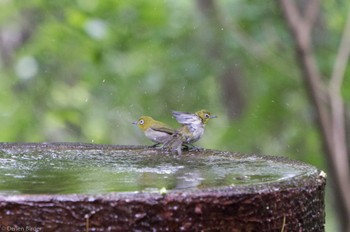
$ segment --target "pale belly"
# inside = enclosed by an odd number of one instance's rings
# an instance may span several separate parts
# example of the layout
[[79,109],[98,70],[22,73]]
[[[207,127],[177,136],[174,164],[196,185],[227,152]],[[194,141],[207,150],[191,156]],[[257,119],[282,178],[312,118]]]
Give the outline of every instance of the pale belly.
[[159,143],[163,143],[165,142],[167,138],[169,138],[170,135],[168,133],[156,131],[151,129],[147,129],[145,132],[146,137],[153,141],[154,142]]
[[204,132],[204,127],[200,126],[193,128],[191,128],[193,136],[192,138],[187,138],[187,141],[185,142],[189,143],[193,143],[199,140],[202,136]]

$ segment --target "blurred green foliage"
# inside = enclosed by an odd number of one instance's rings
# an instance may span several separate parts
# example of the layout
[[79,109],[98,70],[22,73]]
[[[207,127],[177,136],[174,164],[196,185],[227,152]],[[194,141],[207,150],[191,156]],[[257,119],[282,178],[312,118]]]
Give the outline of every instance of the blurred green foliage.
[[[313,164],[322,169],[326,169],[318,132],[314,123],[315,115],[309,103],[299,68],[296,62],[293,42],[276,1],[215,1],[215,12],[212,18],[206,16],[198,1],[145,1],[141,0],[127,1],[98,0],[56,1],[39,0],[25,1],[0,1],[0,32],[2,36],[0,98],[0,141],[36,142],[49,141],[84,142],[122,144],[151,144],[132,123],[141,115],[149,115],[177,127],[177,123],[171,118],[171,110],[189,111],[193,112],[204,107],[220,117],[208,123],[206,134],[198,144],[202,147],[241,152],[270,154],[287,156]],[[315,31],[314,42],[319,66],[326,81],[331,73],[341,34],[345,23],[349,1],[323,1],[319,24]],[[228,93],[244,99],[242,111],[233,116],[228,114],[228,109],[223,92],[223,75],[228,66],[237,73],[236,82],[241,93]],[[343,89],[345,102],[350,99],[350,80],[346,78]]]

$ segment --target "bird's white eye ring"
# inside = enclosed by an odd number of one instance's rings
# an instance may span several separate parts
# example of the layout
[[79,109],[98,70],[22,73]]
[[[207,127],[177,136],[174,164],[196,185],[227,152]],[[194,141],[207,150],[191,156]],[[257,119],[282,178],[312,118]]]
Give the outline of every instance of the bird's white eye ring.
[[209,118],[211,116],[209,114],[205,114],[205,118]]
[[144,124],[144,120],[140,119],[142,120],[139,120],[139,124],[142,125]]

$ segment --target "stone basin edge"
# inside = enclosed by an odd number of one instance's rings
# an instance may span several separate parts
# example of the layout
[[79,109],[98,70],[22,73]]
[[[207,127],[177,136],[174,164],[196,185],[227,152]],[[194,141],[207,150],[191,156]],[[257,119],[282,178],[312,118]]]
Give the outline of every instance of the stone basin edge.
[[[110,201],[145,201],[156,202],[160,200],[175,200],[182,201],[191,198],[203,198],[215,196],[218,197],[237,197],[254,194],[269,194],[283,191],[287,192],[293,189],[296,191],[308,191],[323,187],[326,183],[326,176],[324,172],[309,164],[303,162],[290,159],[285,157],[253,154],[244,154],[218,150],[204,149],[200,151],[183,152],[184,156],[193,155],[219,155],[245,157],[251,157],[283,163],[290,165],[295,165],[311,170],[305,175],[296,176],[288,180],[282,180],[278,181],[247,185],[231,186],[198,189],[192,190],[168,190],[164,193],[156,192],[117,192],[98,194],[15,194],[10,195],[4,194],[0,194],[0,202],[53,202],[58,201],[77,202]],[[163,151],[146,146],[136,145],[119,145],[101,144],[79,143],[62,142],[26,143],[22,143],[0,142],[0,151],[10,150],[15,148],[25,150],[55,150],[59,151],[66,150],[106,150],[110,151],[115,150],[130,150],[144,152],[145,154],[164,155],[170,155]],[[308,190],[302,186],[309,186]]]

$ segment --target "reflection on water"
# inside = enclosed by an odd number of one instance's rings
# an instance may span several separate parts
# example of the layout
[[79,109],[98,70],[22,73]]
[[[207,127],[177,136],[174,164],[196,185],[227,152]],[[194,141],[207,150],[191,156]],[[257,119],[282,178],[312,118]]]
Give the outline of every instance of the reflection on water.
[[144,152],[132,150],[87,150],[83,151],[67,150],[56,151],[52,150],[27,150],[23,151],[5,150],[0,151],[0,194],[32,194],[49,193],[53,194],[80,193],[86,193],[90,194],[114,192],[157,191],[164,187],[168,190],[181,189],[193,189],[213,187],[245,185],[270,182],[274,182],[304,174],[306,171],[305,167],[265,160],[259,157],[236,155],[229,153],[201,154],[177,156]]

